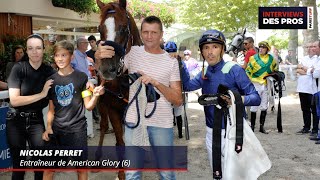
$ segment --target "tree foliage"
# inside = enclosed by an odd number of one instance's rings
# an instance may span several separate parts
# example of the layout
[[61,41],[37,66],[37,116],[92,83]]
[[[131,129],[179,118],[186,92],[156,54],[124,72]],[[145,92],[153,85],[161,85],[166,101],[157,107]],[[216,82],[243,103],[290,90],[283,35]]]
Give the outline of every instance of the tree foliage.
[[193,29],[205,29],[214,28],[219,29],[223,31],[227,31],[232,32],[236,31],[240,28],[247,27],[250,29],[255,29],[258,23],[258,6],[264,6],[269,5],[270,1],[266,0],[256,1],[258,0],[227,0],[223,1],[213,0],[177,0],[177,2],[180,6],[178,20],[184,23],[189,25]]
[[278,49],[287,49],[289,41],[289,35],[287,31],[280,31],[280,33],[278,33],[274,34],[267,39],[268,43],[274,46]]
[[[170,6],[166,3],[155,3],[147,1],[137,0],[128,0],[127,3],[127,8],[130,13],[136,18],[139,19],[143,19],[144,17],[152,15],[160,17],[163,23],[166,27],[170,26],[175,20],[175,12],[174,8]],[[60,7],[73,10],[81,15],[90,15],[92,12],[97,13],[100,11],[96,3],[96,0],[52,0],[52,4],[56,7]],[[102,2],[107,3],[115,1],[116,0],[101,0]]]
[[290,0],[227,0],[223,1],[213,0],[176,0],[171,2],[177,7],[179,7],[178,16],[178,21],[189,25],[191,30],[208,29],[214,28],[221,30],[225,32],[234,32],[241,28],[246,27],[250,30],[254,30],[255,31],[258,25],[258,8],[266,6],[266,7],[279,6],[287,7],[290,6]]

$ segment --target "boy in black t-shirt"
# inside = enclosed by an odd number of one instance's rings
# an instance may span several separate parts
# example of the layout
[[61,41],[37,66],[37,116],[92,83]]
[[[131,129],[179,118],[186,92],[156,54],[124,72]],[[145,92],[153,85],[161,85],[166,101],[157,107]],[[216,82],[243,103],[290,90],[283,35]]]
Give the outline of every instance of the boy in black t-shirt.
[[[67,41],[61,41],[53,46],[55,64],[59,67],[59,71],[48,78],[54,80],[49,93],[49,108],[47,121],[47,128],[42,137],[44,141],[49,141],[49,134],[53,134],[57,141],[58,146],[81,147],[87,147],[87,135],[85,109],[92,110],[96,104],[99,96],[104,93],[104,86],[99,86],[94,88],[93,92],[86,89],[86,85],[88,81],[88,77],[85,73],[74,70],[71,66],[71,61],[73,54],[74,47],[73,44]],[[87,179],[88,175],[86,171],[78,171],[78,179]],[[52,179],[54,172],[44,171],[44,179]],[[91,98],[92,93],[94,94]]]

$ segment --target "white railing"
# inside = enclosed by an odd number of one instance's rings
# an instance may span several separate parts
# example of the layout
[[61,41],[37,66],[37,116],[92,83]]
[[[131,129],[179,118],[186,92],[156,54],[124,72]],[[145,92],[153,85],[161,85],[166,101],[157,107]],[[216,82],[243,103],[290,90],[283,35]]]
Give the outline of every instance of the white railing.
[[290,68],[295,69],[297,68],[297,65],[283,65],[281,64],[279,65],[280,69],[286,69]]
[[285,72],[287,77],[285,78],[288,79],[295,80],[296,78],[296,73],[297,65],[284,65],[280,64],[279,66],[279,70]]

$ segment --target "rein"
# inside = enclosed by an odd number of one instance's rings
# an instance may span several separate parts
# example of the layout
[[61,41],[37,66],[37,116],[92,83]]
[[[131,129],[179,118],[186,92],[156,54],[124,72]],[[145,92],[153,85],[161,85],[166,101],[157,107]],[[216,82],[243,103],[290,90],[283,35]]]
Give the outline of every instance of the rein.
[[[131,100],[128,104],[124,112],[123,121],[127,127],[133,129],[139,126],[140,124],[141,118],[140,113],[140,109],[139,105],[138,96],[141,92],[142,87],[144,84],[140,82],[140,84],[136,92]],[[134,125],[130,125],[125,121],[127,113],[127,112],[129,108],[135,100],[136,104],[136,108],[137,116],[137,123]],[[153,85],[150,84],[144,85],[149,88],[149,93],[151,93],[153,97],[154,101],[154,105],[152,110],[147,116],[146,112],[146,108],[144,117],[146,118],[150,118],[154,113],[156,109],[157,105],[156,91],[155,90]],[[131,85],[135,82],[133,82],[129,84]],[[147,99],[147,95],[145,98]],[[148,100],[145,101],[148,102]],[[143,91],[142,93],[144,93]]]
[[[121,90],[121,86],[119,86],[120,90],[120,92],[116,92],[112,91],[109,89],[105,87],[104,88],[104,89],[106,92],[107,93],[108,93],[118,98],[119,99],[123,100],[125,103],[128,103],[128,99],[125,98]],[[100,85],[105,86],[103,85],[109,81],[104,80],[103,78]]]
[[[214,106],[214,124],[212,128],[212,155],[213,179],[222,179],[222,175],[221,156],[221,141],[222,123],[222,119],[225,126],[225,133],[227,132],[227,128],[232,126],[230,114],[228,110],[228,106],[227,102],[222,99],[220,95],[228,95],[229,97],[230,90],[226,87],[220,84],[218,88],[218,94],[204,94],[200,96],[198,100],[199,104],[206,106]],[[238,154],[242,151],[243,139],[243,113],[244,107],[241,96],[238,92],[234,91],[230,91],[235,97],[235,102],[233,102],[236,106],[236,111],[234,112],[236,115],[236,131],[235,146],[235,150]],[[236,146],[240,146],[241,147],[238,151]],[[226,134],[225,135],[224,138],[226,138]],[[218,172],[218,174],[215,173]]]

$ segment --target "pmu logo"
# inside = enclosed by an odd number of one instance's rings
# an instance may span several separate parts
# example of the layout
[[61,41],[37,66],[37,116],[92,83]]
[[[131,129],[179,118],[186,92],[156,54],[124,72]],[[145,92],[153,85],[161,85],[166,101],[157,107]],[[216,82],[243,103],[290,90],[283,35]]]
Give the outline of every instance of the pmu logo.
[[308,11],[307,15],[308,13],[308,18],[307,23],[308,21],[308,27],[309,31],[311,29],[313,29],[313,7],[308,7]]

